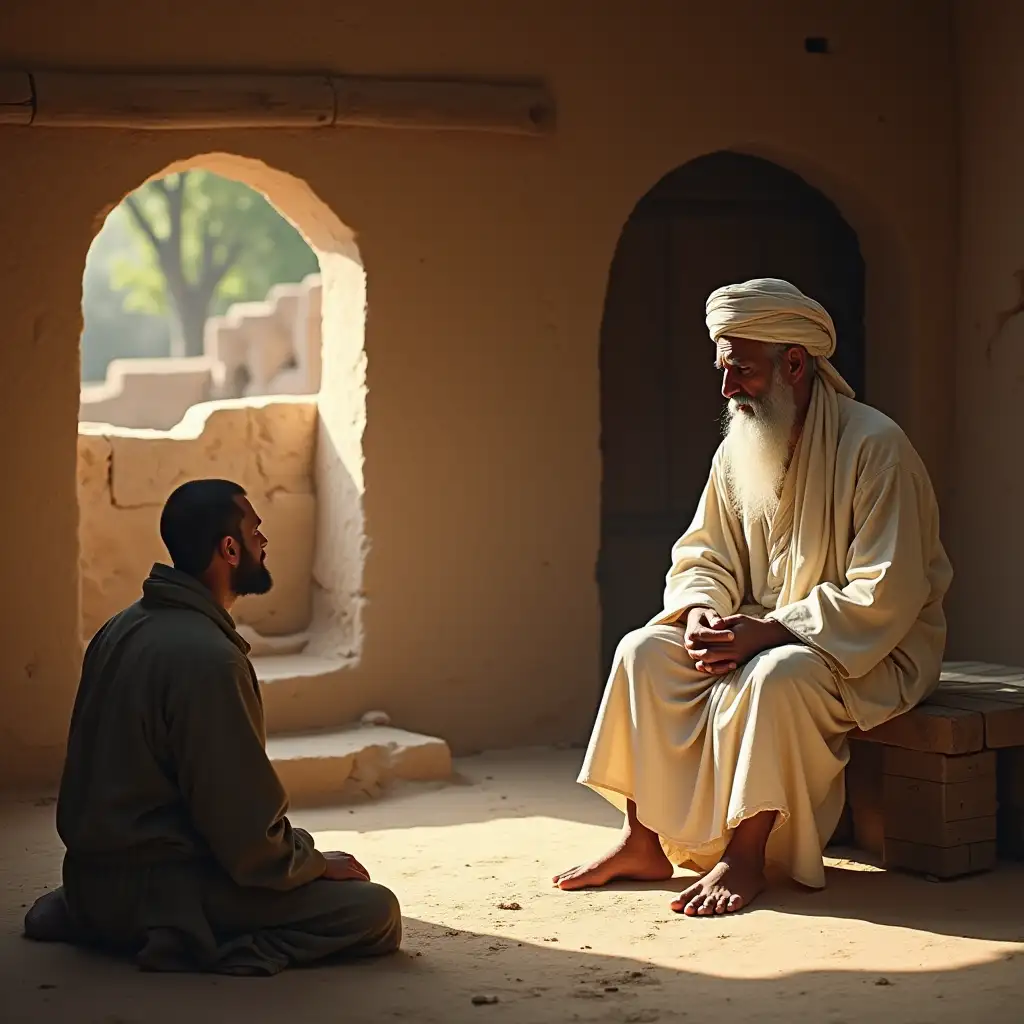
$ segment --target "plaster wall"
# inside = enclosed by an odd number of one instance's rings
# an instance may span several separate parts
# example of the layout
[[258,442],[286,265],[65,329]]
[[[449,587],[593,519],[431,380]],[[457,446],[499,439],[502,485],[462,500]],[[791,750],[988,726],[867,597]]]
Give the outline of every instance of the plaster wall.
[[956,355],[956,443],[948,521],[957,578],[951,601],[951,653],[1024,665],[1024,637],[1019,626],[1019,594],[1024,542],[1015,514],[1024,502],[1020,438],[1024,432],[1024,166],[1024,138],[1019,127],[1019,112],[1024,104],[1024,73],[1019,46],[1024,27],[1024,7],[992,0],[966,0],[957,5],[961,171],[958,339]]
[[78,438],[77,480],[79,511],[82,639],[87,642],[106,619],[139,597],[142,582],[154,562],[169,560],[159,536],[159,514],[168,495],[184,480],[202,477],[228,478],[243,485],[263,520],[275,586],[267,595],[243,598],[233,610],[234,618],[266,636],[288,635],[304,630],[310,622],[315,506],[313,467],[317,415],[314,402],[291,399],[258,399],[209,403],[191,408],[179,426],[167,432],[111,427],[107,425],[82,425]]
[[191,406],[216,399],[285,394],[313,395],[319,390],[321,355],[321,276],[315,273],[299,283],[275,285],[264,301],[233,304],[223,316],[210,317],[206,324],[204,356],[192,357],[125,358],[111,360],[103,383],[84,384],[81,389],[79,421],[123,427],[168,430],[175,426]]
[[[599,613],[596,580],[600,483],[598,341],[606,281],[618,235],[635,202],[666,172],[700,154],[728,147],[775,159],[830,195],[859,233],[866,261],[870,396],[906,426],[943,488],[948,478],[951,422],[935,410],[951,408],[955,223],[955,115],[950,10],[947,2],[775,3],[584,2],[362,0],[341,5],[183,0],[173,7],[101,0],[86,7],[43,0],[0,9],[0,67],[307,70],[393,75],[542,76],[557,99],[557,127],[543,139],[373,129],[163,133],[0,128],[0,305],[5,340],[0,352],[0,434],[23,441],[8,450],[0,528],[0,581],[16,599],[3,617],[0,674],[5,700],[0,736],[0,781],[52,778],[58,769],[79,660],[75,463],[81,278],[86,251],[104,212],[147,177],[196,154],[234,153],[298,178],[357,235],[366,288],[365,351],[356,327],[362,272],[349,253],[324,261],[324,397],[318,426],[317,475],[333,482],[318,498],[318,551],[360,550],[366,565],[314,564],[319,593],[342,619],[355,598],[360,621],[346,623],[360,653],[358,665],[309,689],[324,725],[382,706],[400,726],[445,736],[457,750],[583,738],[598,696]],[[806,36],[828,36],[830,55],[805,53]],[[361,516],[346,522],[339,512],[356,498]],[[326,330],[329,316],[357,331]]]
[[177,424],[190,406],[210,400],[213,387],[213,362],[205,357],[160,358],[112,360],[108,366],[105,383],[84,385],[81,390],[79,418],[81,422],[110,424],[122,427],[167,430]]

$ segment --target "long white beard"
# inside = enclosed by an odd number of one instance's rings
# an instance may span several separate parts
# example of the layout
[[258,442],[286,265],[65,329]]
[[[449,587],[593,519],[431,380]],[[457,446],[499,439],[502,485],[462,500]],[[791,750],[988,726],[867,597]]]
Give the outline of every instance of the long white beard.
[[731,499],[737,512],[753,520],[765,516],[770,520],[778,509],[780,495],[790,457],[790,445],[796,417],[796,407],[793,390],[782,378],[780,369],[776,368],[768,393],[754,400],[746,397],[730,399],[726,410],[724,429],[725,437],[724,452]]

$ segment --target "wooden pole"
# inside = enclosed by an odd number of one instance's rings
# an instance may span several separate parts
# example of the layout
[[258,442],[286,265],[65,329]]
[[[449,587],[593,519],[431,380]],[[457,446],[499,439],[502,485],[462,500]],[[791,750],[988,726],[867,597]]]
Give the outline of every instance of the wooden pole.
[[540,134],[553,127],[553,102],[541,85],[516,85],[478,81],[432,81],[394,80],[336,76],[332,81],[336,104],[333,125],[495,132],[518,134]]
[[334,103],[333,92],[327,77],[287,76],[82,74],[43,72],[32,74],[35,90],[35,115],[31,124],[46,127],[128,128],[149,130],[272,127],[323,127],[332,124]]
[[467,80],[425,80],[319,75],[73,73],[69,72],[0,72],[0,123],[39,127],[156,130],[365,127],[539,135],[553,128],[554,104],[543,85]]

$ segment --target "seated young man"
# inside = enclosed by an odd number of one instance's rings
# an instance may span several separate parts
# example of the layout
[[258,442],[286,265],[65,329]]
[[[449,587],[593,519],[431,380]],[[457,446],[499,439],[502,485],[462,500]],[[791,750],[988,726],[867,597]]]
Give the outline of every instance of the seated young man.
[[66,847],[61,887],[38,900],[25,919],[26,937],[106,946],[134,951],[141,968],[151,970],[196,970],[235,974],[274,974],[286,967],[337,954],[368,956],[391,952],[400,945],[402,923],[397,899],[348,854],[316,851],[311,835],[289,824],[286,796],[266,753],[263,707],[246,642],[237,633],[229,610],[240,595],[266,593],[271,588],[259,518],[239,485],[223,480],[194,480],[176,489],[163,509],[159,530],[175,567],[156,564],[145,582],[141,599],[106,623],[88,646],[73,714],[57,810],[57,829]]

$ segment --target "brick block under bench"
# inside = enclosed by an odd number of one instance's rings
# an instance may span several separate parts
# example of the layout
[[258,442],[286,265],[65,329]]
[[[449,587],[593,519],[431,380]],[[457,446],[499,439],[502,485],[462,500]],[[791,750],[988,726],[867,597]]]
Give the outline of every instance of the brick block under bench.
[[1024,858],[1024,670],[972,662],[946,663],[937,692],[924,704],[868,733],[854,732],[851,737],[851,760],[847,772],[847,806],[855,845],[881,858],[884,865],[947,879],[992,868],[999,856]]

